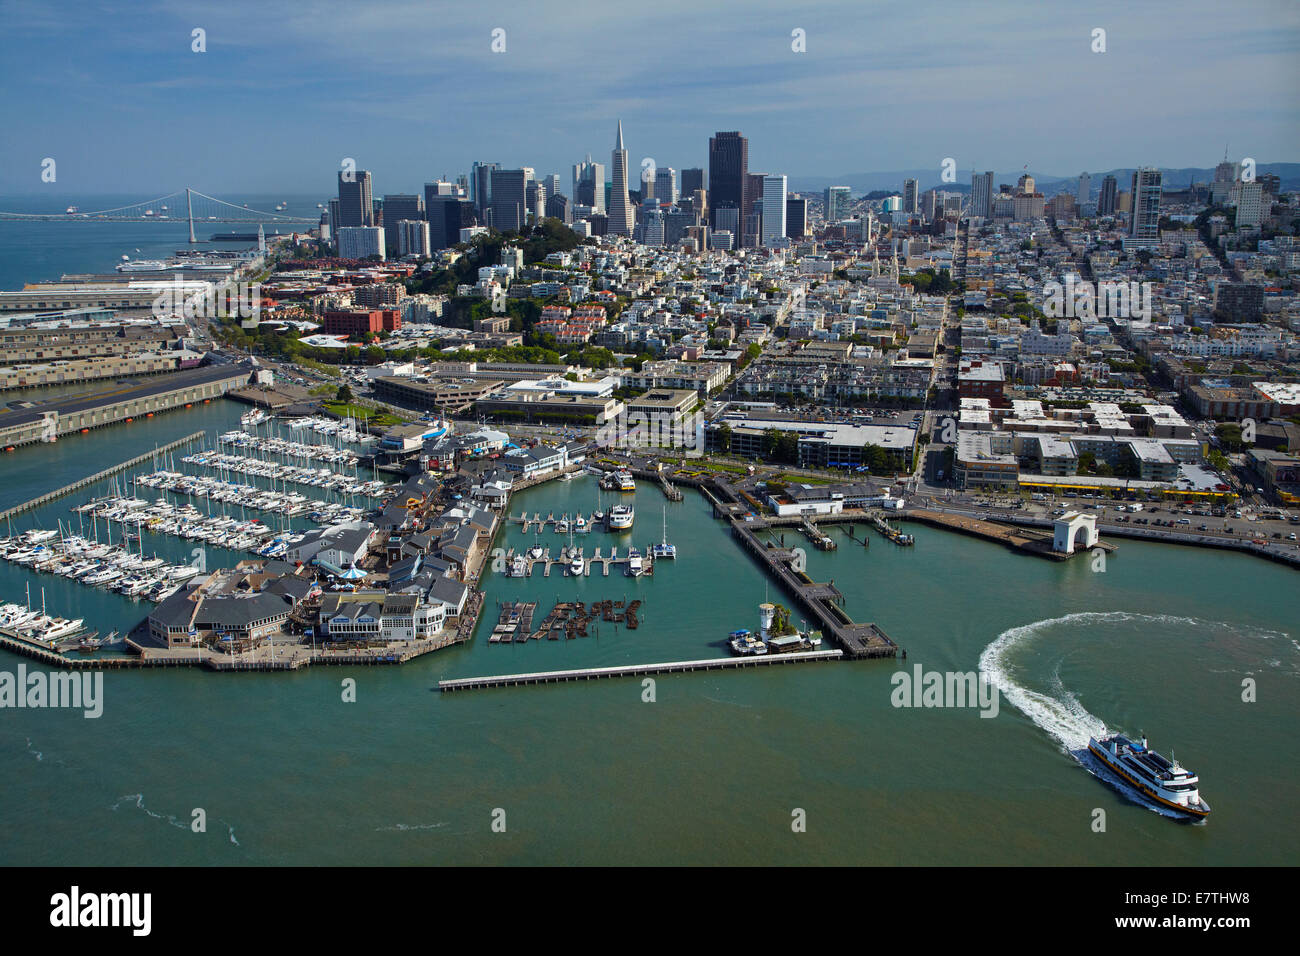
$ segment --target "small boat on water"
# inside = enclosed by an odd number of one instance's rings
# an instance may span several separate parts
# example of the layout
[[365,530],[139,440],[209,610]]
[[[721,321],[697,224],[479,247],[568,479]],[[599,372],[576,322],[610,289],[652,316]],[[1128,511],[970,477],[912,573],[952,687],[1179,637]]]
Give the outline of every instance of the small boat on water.
[[626,531],[632,528],[635,514],[633,506],[620,504],[613,507],[609,513],[607,520],[607,524],[610,531]]
[[641,552],[634,546],[629,549],[628,560],[627,576],[638,577],[644,573],[644,568],[643,557]]
[[586,567],[584,559],[580,550],[572,553],[570,557],[568,570],[571,575],[578,576],[583,575]]

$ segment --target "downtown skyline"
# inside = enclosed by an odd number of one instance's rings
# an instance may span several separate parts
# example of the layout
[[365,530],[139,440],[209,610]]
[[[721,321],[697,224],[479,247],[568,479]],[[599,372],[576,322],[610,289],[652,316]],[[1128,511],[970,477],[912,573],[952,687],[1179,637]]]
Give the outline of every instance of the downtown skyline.
[[[1225,150],[1266,164],[1300,157],[1300,112],[1292,92],[1300,83],[1292,7],[1264,3],[1255,18],[1217,19],[1212,5],[1180,5],[1179,15],[1104,6],[1083,13],[1046,9],[1025,15],[995,7],[959,8],[940,19],[832,4],[810,14],[761,4],[742,18],[674,3],[643,9],[584,11],[582,18],[550,17],[538,8],[510,4],[481,14],[402,3],[366,7],[326,4],[315,17],[243,4],[121,11],[113,17],[114,42],[41,5],[7,4],[3,68],[11,95],[0,109],[9,134],[0,149],[0,193],[137,193],[194,182],[214,191],[275,191],[320,177],[321,158],[353,158],[385,190],[461,174],[481,157],[563,175],[584,155],[607,156],[611,120],[622,118],[632,172],[646,159],[679,169],[707,166],[707,137],[717,130],[741,129],[752,144],[750,168],[786,174],[791,186],[870,171],[938,169],[944,157],[955,157],[959,169],[1029,170],[1062,177],[1142,163],[1167,167],[1211,166]],[[1175,94],[1198,75],[1211,55],[1219,79],[1194,100]],[[40,182],[43,157],[59,161],[57,183]],[[1107,52],[1090,52],[1090,32],[1106,28]],[[58,55],[74,64],[65,73],[51,74],[42,67]],[[204,29],[205,52],[192,52],[191,30]],[[655,51],[654,57],[619,57],[624,46]],[[1106,103],[1100,127],[1087,104]],[[491,51],[497,29],[504,52]],[[1164,104],[1153,122],[1150,102]]]

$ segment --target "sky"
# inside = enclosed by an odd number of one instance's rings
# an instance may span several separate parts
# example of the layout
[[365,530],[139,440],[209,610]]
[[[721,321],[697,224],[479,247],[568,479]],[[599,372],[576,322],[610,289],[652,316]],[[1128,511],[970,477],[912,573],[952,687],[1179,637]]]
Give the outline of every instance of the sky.
[[[1287,0],[1000,3],[996,0],[779,2],[755,0],[461,2],[348,0],[96,3],[92,0],[0,0],[0,195],[117,193],[148,198],[189,185],[211,194],[330,194],[344,158],[373,173],[374,193],[416,192],[425,181],[465,173],[476,159],[560,174],[567,190],[571,165],[588,154],[607,165],[620,117],[633,170],[648,156],[660,167],[707,167],[707,138],[716,130],[740,129],[750,140],[750,170],[787,174],[791,181],[870,171],[935,169],[951,156],[960,169],[1020,170],[1060,176],[1132,166],[1211,167],[1228,153],[1262,163],[1300,161],[1300,4]],[[55,183],[41,181],[45,158],[55,159]],[[205,52],[193,51],[195,29],[204,30]],[[1104,30],[1105,52],[1094,52],[1097,29]]]

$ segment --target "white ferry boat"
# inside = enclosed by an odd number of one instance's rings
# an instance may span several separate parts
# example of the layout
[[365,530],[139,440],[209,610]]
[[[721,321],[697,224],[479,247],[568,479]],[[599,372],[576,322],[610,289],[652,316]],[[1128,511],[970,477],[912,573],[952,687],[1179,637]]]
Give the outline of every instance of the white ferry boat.
[[633,525],[635,513],[633,507],[629,505],[616,505],[610,510],[607,521],[610,531],[625,531],[630,529]]
[[1110,770],[1145,796],[1184,816],[1195,819],[1206,819],[1210,812],[1210,806],[1199,795],[1197,774],[1178,765],[1176,759],[1167,759],[1149,748],[1145,735],[1137,743],[1120,733],[1100,738],[1091,737],[1088,750]]
[[615,477],[617,482],[617,489],[621,492],[635,492],[636,488],[634,477],[629,470],[620,470],[615,473]]

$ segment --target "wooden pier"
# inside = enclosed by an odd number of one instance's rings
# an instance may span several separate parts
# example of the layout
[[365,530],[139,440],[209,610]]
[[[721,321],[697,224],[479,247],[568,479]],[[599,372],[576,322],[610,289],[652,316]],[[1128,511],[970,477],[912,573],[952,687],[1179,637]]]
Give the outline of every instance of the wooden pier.
[[790,664],[841,659],[843,651],[829,650],[699,660],[650,664],[589,668],[440,680],[437,688],[443,692],[499,687],[602,679],[607,678],[743,668],[783,664]]
[[0,521],[6,520],[18,514],[41,506],[69,494],[127,470],[153,458],[157,455],[171,451],[204,438],[207,433],[200,431],[156,448],[145,453],[30,500],[0,512]]

